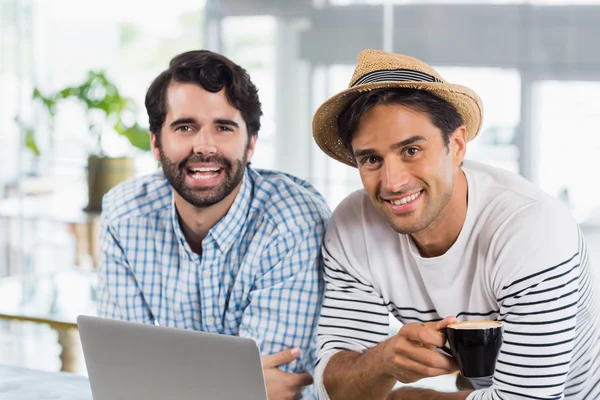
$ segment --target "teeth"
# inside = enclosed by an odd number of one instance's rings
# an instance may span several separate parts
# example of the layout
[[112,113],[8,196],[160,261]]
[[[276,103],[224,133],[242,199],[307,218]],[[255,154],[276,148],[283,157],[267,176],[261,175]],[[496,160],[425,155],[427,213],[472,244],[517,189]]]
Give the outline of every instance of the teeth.
[[190,172],[191,171],[195,173],[202,172],[214,172],[219,171],[220,168],[190,168]]
[[391,200],[390,202],[394,205],[401,205],[405,204],[414,200],[419,196],[421,192],[419,192],[409,196],[408,196],[399,200]]
[[211,179],[217,176],[218,176],[218,172],[215,172],[211,174],[199,173],[198,173],[195,172],[190,175],[195,179],[200,179],[198,180],[205,179]]

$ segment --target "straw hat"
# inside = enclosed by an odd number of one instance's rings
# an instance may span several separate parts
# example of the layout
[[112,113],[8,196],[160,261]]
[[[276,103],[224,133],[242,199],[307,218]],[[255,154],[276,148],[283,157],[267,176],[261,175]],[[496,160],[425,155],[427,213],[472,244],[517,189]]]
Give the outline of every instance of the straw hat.
[[477,94],[467,87],[448,83],[431,67],[418,59],[403,55],[390,53],[378,50],[364,50],[357,56],[357,65],[348,88],[329,99],[318,108],[313,119],[313,135],[317,144],[326,154],[339,161],[356,168],[354,157],[346,148],[339,139],[337,132],[338,117],[347,105],[361,94],[379,88],[408,88],[426,91],[451,103],[461,115],[465,124],[467,132],[467,141],[472,140],[478,133],[481,127],[483,110],[482,102]]

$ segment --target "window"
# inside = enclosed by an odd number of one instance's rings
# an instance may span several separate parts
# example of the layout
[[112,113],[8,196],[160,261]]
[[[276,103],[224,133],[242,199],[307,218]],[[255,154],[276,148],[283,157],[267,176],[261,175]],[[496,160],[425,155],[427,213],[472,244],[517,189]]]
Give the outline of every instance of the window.
[[263,115],[255,153],[252,160],[252,165],[257,168],[276,169],[276,158],[275,137],[277,128],[275,114],[277,110],[275,87],[275,45],[276,21],[274,17],[266,16],[252,16],[250,17],[227,17],[222,22],[223,53],[233,61],[243,67],[249,74],[253,83],[257,86],[262,107]]
[[600,108],[600,82],[568,81],[540,81],[534,85],[534,99],[537,106],[534,115],[534,134],[539,144],[539,161],[538,169],[539,183],[542,189],[564,201],[579,220],[583,220],[589,217],[599,216],[600,189],[594,180],[596,171],[600,171]]

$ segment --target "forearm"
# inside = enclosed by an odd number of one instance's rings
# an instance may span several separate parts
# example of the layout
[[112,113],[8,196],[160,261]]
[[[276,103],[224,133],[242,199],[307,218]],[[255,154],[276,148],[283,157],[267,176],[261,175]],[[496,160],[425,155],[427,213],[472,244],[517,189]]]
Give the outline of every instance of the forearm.
[[336,354],[329,360],[323,374],[323,383],[331,400],[350,400],[354,399],[367,400],[373,400],[386,399],[388,395],[397,381],[383,369],[382,344],[380,344],[362,354],[350,351],[343,351]]
[[465,400],[472,391],[446,392],[438,392],[434,390],[409,387],[404,387],[394,391],[388,396],[386,400],[408,400],[412,399],[427,400]]

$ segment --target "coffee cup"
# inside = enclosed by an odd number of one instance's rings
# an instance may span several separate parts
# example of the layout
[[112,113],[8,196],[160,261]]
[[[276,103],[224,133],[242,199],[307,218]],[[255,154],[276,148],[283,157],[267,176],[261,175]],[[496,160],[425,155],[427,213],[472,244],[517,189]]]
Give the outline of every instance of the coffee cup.
[[504,322],[489,320],[478,320],[474,321],[467,321],[454,323],[447,326],[442,332],[446,334],[451,351],[453,356],[457,362],[461,373],[465,378],[481,378],[493,376],[497,360],[502,343],[503,330]]

